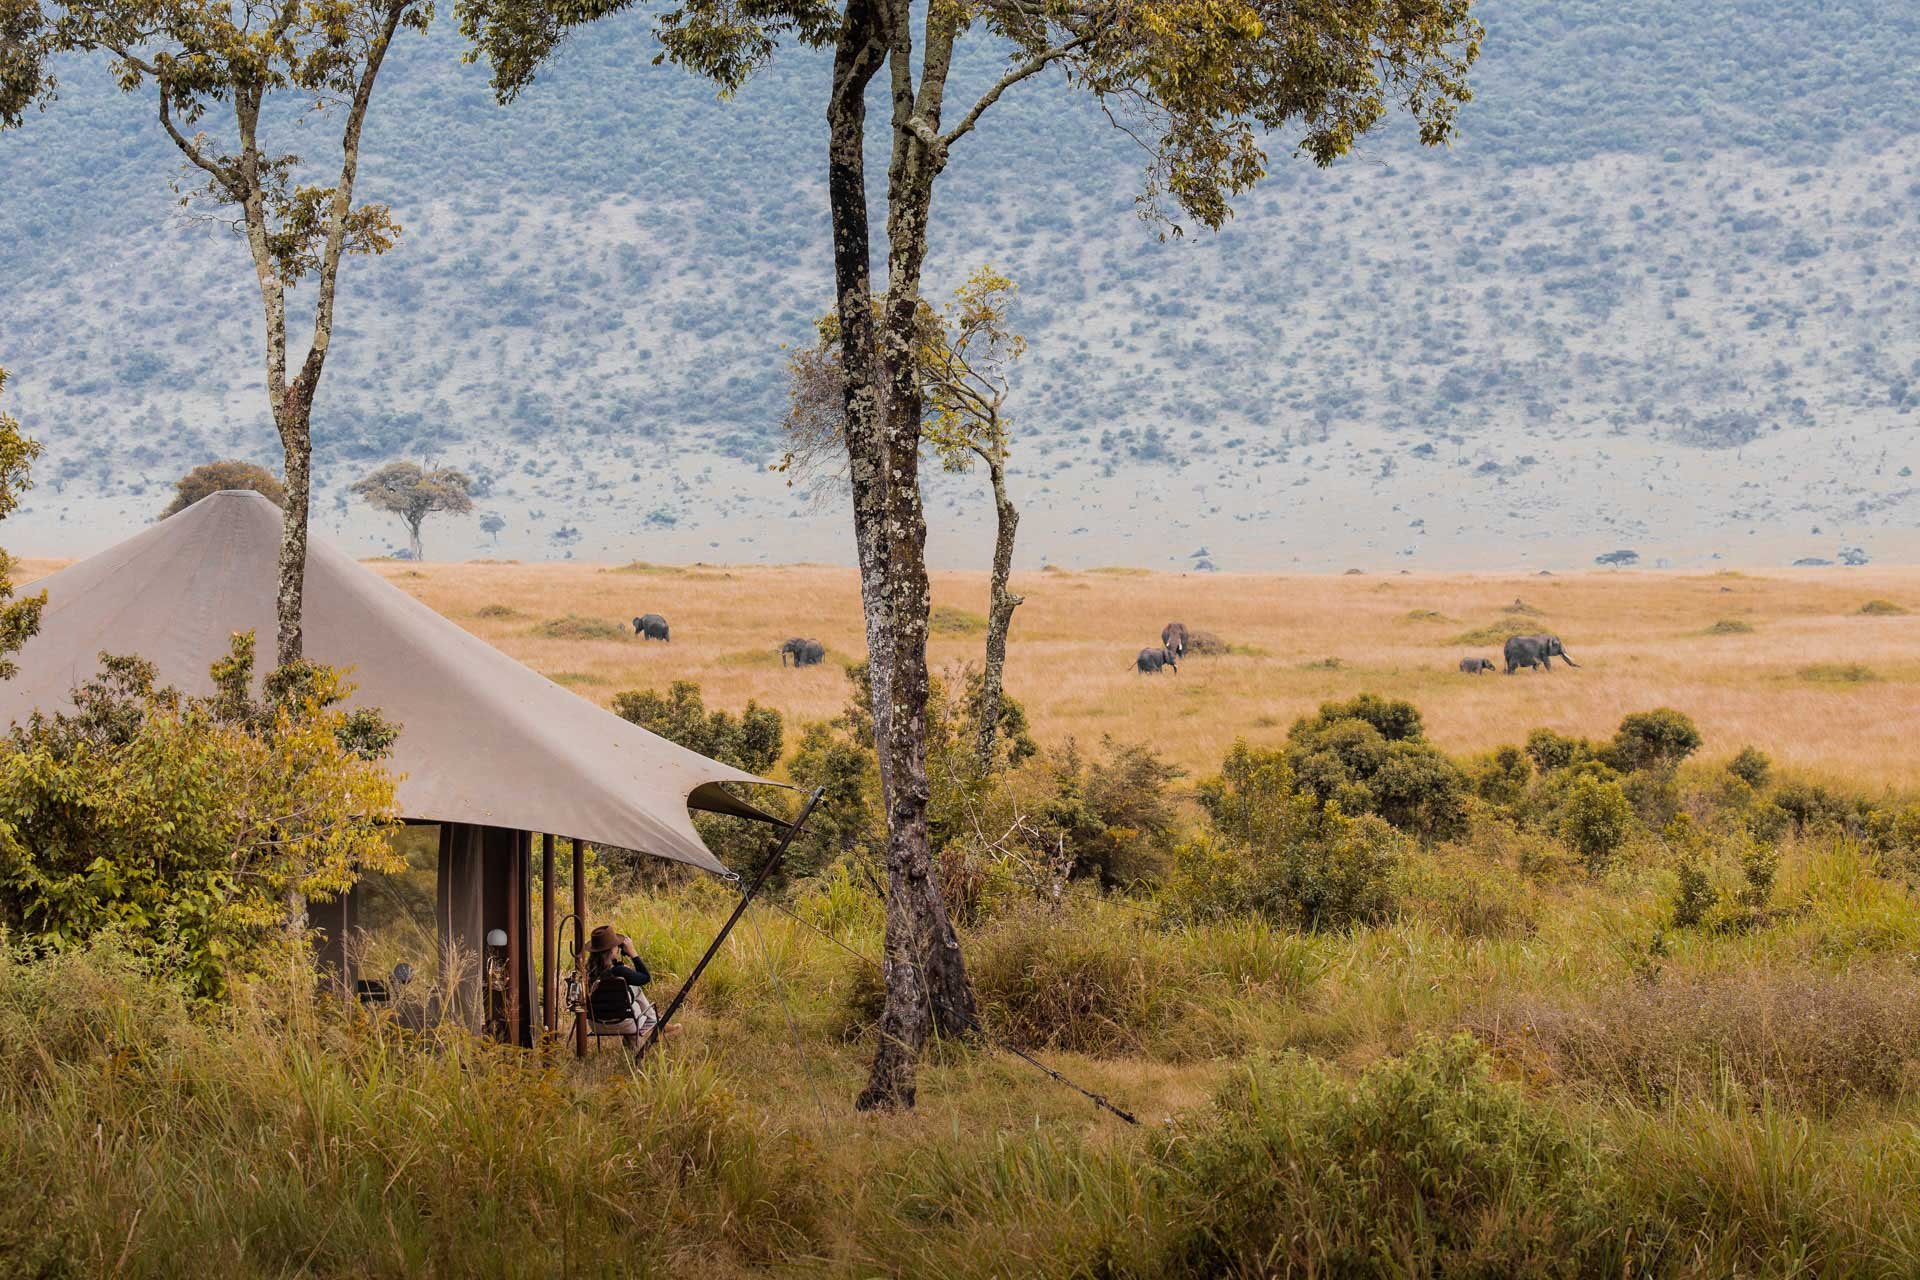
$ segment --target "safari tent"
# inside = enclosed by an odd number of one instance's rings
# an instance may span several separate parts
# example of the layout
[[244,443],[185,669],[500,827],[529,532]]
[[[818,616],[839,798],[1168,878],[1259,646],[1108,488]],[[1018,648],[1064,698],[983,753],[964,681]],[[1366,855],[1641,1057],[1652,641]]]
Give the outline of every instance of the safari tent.
[[[308,551],[303,614],[305,654],[314,661],[351,670],[354,704],[374,707],[402,727],[389,765],[398,777],[397,807],[404,820],[440,826],[436,925],[441,944],[504,969],[507,1039],[529,1045],[536,1021],[560,1027],[553,854],[554,836],[636,850],[731,877],[694,831],[689,808],[776,822],[722,784],[776,784],[709,759],[631,724],[521,665],[340,552],[315,540]],[[118,545],[34,584],[48,594],[40,632],[18,653],[18,676],[0,684],[0,725],[71,707],[70,690],[94,676],[102,651],[139,656],[155,664],[161,680],[190,693],[211,693],[210,666],[227,652],[232,633],[251,630],[271,654],[282,512],[252,491],[225,491],[209,497]],[[542,835],[544,1000],[535,999],[529,884],[534,834]],[[336,904],[316,904],[314,920],[326,936],[322,956],[347,973],[343,943],[356,909],[351,896]],[[585,933],[584,884],[575,858],[574,948]],[[479,1008],[477,973],[459,1004],[472,1019]],[[505,951],[485,947],[496,930],[506,935]]]

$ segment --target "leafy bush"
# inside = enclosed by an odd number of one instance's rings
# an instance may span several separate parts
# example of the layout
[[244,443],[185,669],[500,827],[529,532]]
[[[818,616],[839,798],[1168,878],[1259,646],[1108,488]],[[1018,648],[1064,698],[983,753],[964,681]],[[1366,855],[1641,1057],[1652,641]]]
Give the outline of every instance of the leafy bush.
[[1700,747],[1702,738],[1693,721],[1683,713],[1669,708],[1659,708],[1652,711],[1633,713],[1624,718],[1606,754],[1607,763],[1624,773],[1643,769],[1671,770]]
[[1518,747],[1507,745],[1498,748],[1479,763],[1472,775],[1473,790],[1482,798],[1496,805],[1513,806],[1521,800],[1534,776],[1533,763],[1529,756]]
[[1685,857],[1676,867],[1676,885],[1671,904],[1671,923],[1676,928],[1692,928],[1701,924],[1718,905],[1720,898],[1719,892],[1707,870],[1696,857]]
[[1525,748],[1527,754],[1543,774],[1566,768],[1592,756],[1592,747],[1583,740],[1567,737],[1547,728],[1537,728],[1528,735]]
[[258,971],[266,942],[285,921],[288,893],[326,900],[348,890],[363,871],[399,869],[391,847],[393,782],[381,765],[395,733],[371,711],[340,708],[350,688],[333,670],[304,663],[281,668],[267,676],[263,697],[252,698],[253,638],[235,635],[229,656],[213,666],[214,694],[193,698],[155,684],[155,667],[139,659],[103,655],[101,674],[73,692],[74,710],[16,727],[0,758],[0,927],[33,946],[60,949],[109,933],[143,956],[162,957],[198,997],[220,995],[232,974]]
[[1287,762],[1300,789],[1351,814],[1375,813],[1396,827],[1427,840],[1450,837],[1465,828],[1468,781],[1462,769],[1424,740],[1421,715],[1412,704],[1364,693],[1348,701],[1323,704],[1315,716],[1299,719],[1288,733]]
[[724,710],[707,711],[697,682],[674,681],[664,696],[653,690],[634,690],[615,694],[611,708],[620,717],[714,760],[749,772],[766,773],[780,759],[783,742],[783,721],[780,713],[750,700],[738,717]]
[[1765,786],[1771,774],[1771,759],[1764,753],[1749,745],[1743,747],[1728,764],[1728,772],[1756,790]]
[[1559,804],[1556,826],[1560,837],[1580,855],[1590,872],[1601,873],[1611,864],[1633,827],[1635,811],[1618,781],[1603,780],[1590,773],[1577,773],[1569,780]]
[[1311,1274],[1531,1276],[1640,1273],[1627,1242],[1641,1239],[1613,1192],[1613,1177],[1593,1140],[1513,1085],[1495,1080],[1486,1056],[1469,1036],[1422,1040],[1404,1056],[1378,1063],[1350,1086],[1319,1061],[1293,1054],[1250,1062],[1220,1091],[1205,1122],[1167,1145],[1173,1179],[1163,1274],[1186,1276]]
[[1401,846],[1389,824],[1373,816],[1350,817],[1336,804],[1325,804],[1296,788],[1285,754],[1238,743],[1226,758],[1220,776],[1203,781],[1196,795],[1212,822],[1213,834],[1180,847],[1160,898],[1163,913],[1189,921],[1249,913],[1310,930],[1337,930],[1378,922],[1391,914],[1394,900],[1392,881]]

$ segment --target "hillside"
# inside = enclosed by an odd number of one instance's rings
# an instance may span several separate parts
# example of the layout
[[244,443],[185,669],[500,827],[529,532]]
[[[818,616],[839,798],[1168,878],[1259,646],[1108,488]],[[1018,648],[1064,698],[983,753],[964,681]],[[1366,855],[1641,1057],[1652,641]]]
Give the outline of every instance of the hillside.
[[[1171,564],[1204,550],[1221,568],[1561,567],[1626,547],[1648,562],[1776,564],[1859,545],[1878,559],[1917,560],[1909,436],[1920,395],[1920,202],[1919,16],[1909,5],[1859,0],[1785,17],[1763,4],[1490,0],[1480,7],[1489,34],[1460,148],[1424,155],[1391,129],[1330,173],[1286,161],[1223,234],[1160,243],[1132,214],[1136,161],[1093,106],[1050,85],[1010,98],[945,180],[936,276],[944,282],[987,259],[1021,280],[1032,351],[1018,388],[1024,562]],[[512,556],[846,560],[845,519],[815,510],[770,474],[783,344],[802,341],[827,300],[824,198],[815,168],[793,158],[820,149],[818,57],[789,57],[728,103],[678,71],[650,68],[642,24],[626,19],[579,39],[524,101],[500,110],[446,28],[394,64],[371,132],[364,193],[391,203],[408,233],[395,254],[349,266],[344,317],[318,414],[323,523],[371,553],[397,533],[346,507],[344,485],[376,459],[423,454],[482,472]],[[18,412],[48,443],[39,489],[6,532],[19,550],[72,554],[104,544],[159,510],[171,477],[210,454],[274,455],[256,371],[257,326],[240,245],[173,214],[172,159],[145,113],[93,67],[68,68],[62,102],[0,143],[0,359],[18,372]],[[965,566],[984,558],[978,486],[963,478],[937,487],[936,558]],[[428,529],[429,554],[475,555],[490,547],[470,522]]]

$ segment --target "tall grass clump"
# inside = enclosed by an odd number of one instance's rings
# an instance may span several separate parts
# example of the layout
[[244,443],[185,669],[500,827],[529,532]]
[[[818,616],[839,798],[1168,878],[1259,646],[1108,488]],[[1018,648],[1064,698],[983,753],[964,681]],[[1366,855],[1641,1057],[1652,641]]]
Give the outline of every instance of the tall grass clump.
[[258,984],[218,1016],[194,1017],[168,980],[140,973],[108,947],[30,962],[10,951],[0,957],[0,1254],[14,1274],[313,1274],[385,1276],[589,1272],[618,1257],[623,1274],[673,1274],[691,1266],[749,1268],[801,1245],[814,1219],[812,1192],[775,1128],[743,1107],[712,1065],[661,1055],[635,1076],[618,1067],[581,1073],[540,1055],[486,1045],[457,1031],[422,1036],[313,999],[296,979]]
[[1876,598],[1864,603],[1858,611],[1861,615],[1874,616],[1905,616],[1910,611],[1906,608],[1886,599]]
[[629,634],[629,627],[620,623],[601,618],[589,617],[571,613],[561,617],[546,620],[535,628],[536,634],[548,639],[596,641],[601,640],[625,640]]
[[1192,1277],[1292,1275],[1538,1276],[1632,1274],[1639,1250],[1636,1223],[1622,1213],[1614,1194],[1615,1176],[1596,1135],[1492,1076],[1486,1056],[1469,1037],[1423,1040],[1403,1057],[1381,1062],[1350,1083],[1322,1064],[1296,1054],[1252,1061],[1237,1070],[1200,1122],[1165,1138],[1170,1205],[1159,1273]]

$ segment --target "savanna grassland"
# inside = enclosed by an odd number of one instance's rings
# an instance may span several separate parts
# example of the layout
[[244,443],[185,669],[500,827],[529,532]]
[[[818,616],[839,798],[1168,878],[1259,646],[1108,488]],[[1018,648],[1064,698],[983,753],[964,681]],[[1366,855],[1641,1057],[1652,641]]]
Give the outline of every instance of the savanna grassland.
[[[1781,764],[1867,784],[1907,787],[1920,775],[1920,744],[1909,728],[1920,709],[1920,570],[1871,568],[1701,575],[1598,573],[1562,576],[1313,576],[1169,575],[1125,570],[1020,574],[1012,586],[1027,599],[1014,616],[1007,680],[1043,741],[1106,736],[1148,743],[1188,770],[1212,769],[1233,739],[1277,743],[1295,718],[1325,700],[1365,690],[1413,700],[1425,714],[1429,736],[1447,751],[1476,751],[1519,739],[1537,725],[1580,734],[1609,732],[1625,712],[1672,705],[1698,721],[1710,756],[1760,744]],[[847,699],[841,665],[865,653],[855,574],[828,567],[591,566],[567,564],[381,564],[388,579],[521,661],[605,704],[614,691],[693,679],[715,706],[738,708],[751,698],[800,720],[836,715]],[[984,574],[936,573],[931,657],[936,667],[979,661],[987,592]],[[1581,670],[1468,680],[1456,670],[1461,656],[1500,657],[1499,629],[1558,633]],[[1216,635],[1230,653],[1193,659],[1176,675],[1143,681],[1131,660],[1173,618]],[[788,636],[819,638],[830,653],[819,669],[782,670],[777,647]],[[639,642],[626,622],[641,612],[661,612],[674,627],[670,645]],[[1913,614],[1861,612],[1874,600]],[[604,622],[606,638],[579,634]]]
[[[1024,577],[1008,673],[1042,753],[968,794],[988,832],[1019,815],[1133,869],[1060,881],[1045,857],[953,835],[943,859],[988,1030],[1137,1115],[1132,1128],[1000,1048],[950,1042],[927,1055],[914,1113],[872,1117],[851,1109],[870,1054],[882,907],[856,853],[816,864],[747,916],[690,1002],[684,1031],[637,1074],[609,1047],[584,1066],[317,1006],[283,965],[208,1008],[106,941],[46,960],[0,955],[0,1260],[22,1274],[1109,1276],[1912,1276],[1920,1273],[1920,850],[1910,734],[1920,670],[1920,572],[1868,569],[1800,574],[1270,578],[1051,572]],[[437,609],[589,697],[692,679],[711,708],[773,705],[797,727],[841,712],[860,635],[852,575],[844,570],[380,564],[381,572]],[[631,933],[669,994],[730,908],[721,884],[623,871],[596,862],[593,912]],[[1328,763],[1379,747],[1357,714],[1454,799],[1397,813],[1376,773],[1380,816],[1342,817],[1368,794],[1336,778],[1331,803],[1300,798]],[[1581,669],[1469,678],[1457,659],[1500,647],[1459,637],[1512,624],[1560,633]],[[939,575],[936,662],[976,657],[983,579]],[[1153,680],[1133,674],[1130,657],[1175,616],[1232,647]],[[1102,735],[1151,744],[1186,774],[1157,782],[1093,745]],[[787,635],[817,636],[831,652],[821,669],[782,670],[775,647]],[[593,631],[648,610],[672,620],[669,646]],[[1364,691],[1413,702],[1426,735],[1390,702],[1348,703],[1312,736],[1295,720]],[[1101,792],[1102,773],[1140,779],[1159,807]],[[1069,735],[1098,758],[1074,774],[1054,754]],[[1692,717],[1698,744],[1675,721],[1622,719],[1664,705]]]

